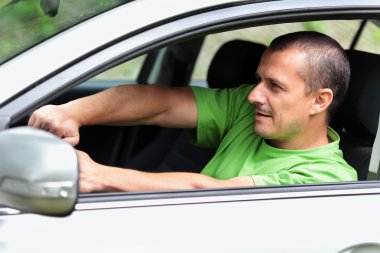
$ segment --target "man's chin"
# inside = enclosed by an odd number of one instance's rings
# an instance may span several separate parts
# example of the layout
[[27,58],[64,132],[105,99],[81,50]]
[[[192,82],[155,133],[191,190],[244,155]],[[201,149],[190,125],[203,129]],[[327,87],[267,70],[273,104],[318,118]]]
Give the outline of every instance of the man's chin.
[[254,130],[255,134],[263,138],[264,139],[273,139],[271,138],[272,134],[270,132],[266,131],[263,129],[262,129],[255,127]]

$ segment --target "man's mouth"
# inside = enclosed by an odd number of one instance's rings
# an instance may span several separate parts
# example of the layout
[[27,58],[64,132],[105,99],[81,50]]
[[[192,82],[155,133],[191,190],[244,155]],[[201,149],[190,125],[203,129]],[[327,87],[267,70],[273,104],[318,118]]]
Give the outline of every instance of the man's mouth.
[[271,112],[267,111],[268,110],[256,109],[256,116],[267,117],[272,117],[272,116]]
[[256,114],[259,116],[267,117],[271,117],[271,115],[266,113],[257,112]]

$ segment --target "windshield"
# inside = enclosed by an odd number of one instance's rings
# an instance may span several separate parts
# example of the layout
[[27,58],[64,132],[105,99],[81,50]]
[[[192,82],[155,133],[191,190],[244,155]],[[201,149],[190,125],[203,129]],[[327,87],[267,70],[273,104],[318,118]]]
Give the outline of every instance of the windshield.
[[0,65],[18,54],[35,45],[60,32],[94,16],[127,2],[132,2],[125,0],[33,0],[0,0]]

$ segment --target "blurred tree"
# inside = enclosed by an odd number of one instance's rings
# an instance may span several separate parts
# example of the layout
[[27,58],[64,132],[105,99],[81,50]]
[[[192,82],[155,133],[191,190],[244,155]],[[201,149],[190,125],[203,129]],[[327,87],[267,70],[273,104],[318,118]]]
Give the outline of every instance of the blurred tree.
[[60,2],[58,11],[55,16],[54,13],[45,13],[41,6],[47,1],[41,0],[0,0],[0,64],[10,58],[50,37],[72,26],[105,11],[128,1],[124,0],[64,0]]

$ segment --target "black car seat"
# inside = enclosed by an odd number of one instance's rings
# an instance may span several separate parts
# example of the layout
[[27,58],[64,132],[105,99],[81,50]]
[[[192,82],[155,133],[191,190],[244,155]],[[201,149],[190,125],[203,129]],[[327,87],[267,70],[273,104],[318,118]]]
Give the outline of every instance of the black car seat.
[[368,169],[372,151],[372,147],[375,139],[378,125],[380,108],[380,55],[353,50],[346,50],[348,55],[351,67],[351,76],[350,85],[345,99],[341,107],[337,112],[332,121],[331,125],[339,134],[341,138],[341,148],[343,152],[345,160],[353,167],[357,170],[359,180],[367,180]]
[[[200,172],[215,152],[213,149],[198,148],[192,145],[188,140],[186,130],[182,129],[176,129],[162,128],[152,142],[136,155],[131,158],[123,155],[129,150],[122,151],[118,160],[117,166],[124,167],[134,168],[145,171],[163,172],[176,171]],[[234,87],[246,83],[251,83],[255,81],[255,73],[263,52],[267,48],[263,45],[251,42],[239,40],[235,40],[226,43],[217,51],[210,65],[207,76],[207,81],[210,88],[225,88]]]

